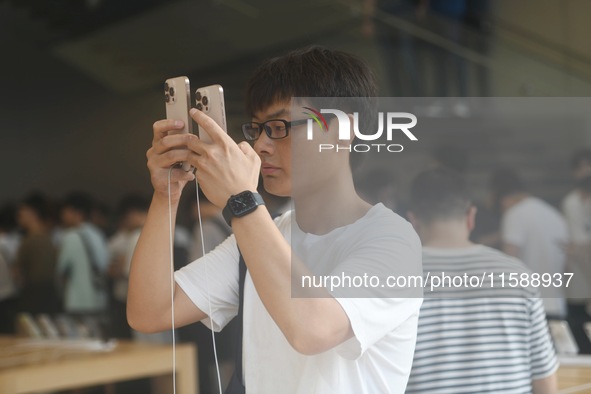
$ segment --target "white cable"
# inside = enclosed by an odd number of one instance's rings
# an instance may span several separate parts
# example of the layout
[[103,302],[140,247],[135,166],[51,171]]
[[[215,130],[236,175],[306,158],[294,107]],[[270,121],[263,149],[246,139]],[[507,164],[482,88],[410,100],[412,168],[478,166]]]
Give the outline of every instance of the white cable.
[[[206,287],[208,298],[208,315],[211,321],[212,327],[211,331],[213,348],[218,383],[219,393],[222,394],[222,387],[221,383],[220,370],[217,353],[215,338],[215,333],[213,329],[212,310],[210,293],[209,288],[208,265],[206,261],[205,265]],[[206,252],[205,250],[203,230],[201,213],[200,209],[199,192],[199,185],[197,179],[195,179],[198,219],[200,234],[202,256],[204,256]]]
[[171,320],[172,342],[172,366],[173,394],[176,394],[176,349],[175,326],[175,322],[174,315],[175,317],[174,302],[174,264],[173,257],[174,259],[173,248],[172,208],[171,195],[171,175],[174,167],[171,167],[168,174],[168,200],[169,222],[169,238],[170,260],[171,276],[170,274],[171,286]]
[[[173,359],[173,394],[176,394],[176,347],[174,309],[174,270],[173,237],[173,229],[172,225],[173,221],[172,214],[171,189],[171,175],[174,167],[171,167],[168,174],[168,196],[169,230],[170,261],[171,275],[171,329],[172,333]],[[202,219],[201,215],[199,197],[199,186],[197,180],[195,180],[196,190],[196,197],[201,244],[202,257],[205,255],[205,250]],[[219,393],[222,394],[222,390],[220,370],[217,353],[214,330],[212,326],[212,340],[217,377],[218,383]],[[208,267],[206,263],[205,268],[206,289],[208,297],[208,315],[211,319],[212,314],[211,299],[209,287]]]

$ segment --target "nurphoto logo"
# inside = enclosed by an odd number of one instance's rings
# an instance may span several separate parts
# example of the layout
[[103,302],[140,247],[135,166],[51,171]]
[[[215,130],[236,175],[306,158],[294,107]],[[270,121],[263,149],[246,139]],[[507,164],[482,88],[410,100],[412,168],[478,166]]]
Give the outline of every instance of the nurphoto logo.
[[[328,123],[322,114],[330,114],[335,116],[338,122],[338,138],[342,141],[351,141],[351,129],[353,130],[355,137],[362,141],[375,141],[381,138],[385,131],[387,141],[391,142],[393,138],[394,132],[402,132],[411,141],[418,141],[417,137],[409,130],[417,124],[417,119],[415,115],[407,112],[378,112],[378,129],[372,134],[362,133],[359,128],[359,112],[353,112],[353,127],[351,127],[351,120],[348,114],[343,111],[335,109],[322,109],[318,110],[308,107],[303,107],[310,112],[303,112],[311,117],[307,123],[307,140],[313,140],[313,127],[315,122],[324,132],[328,131]],[[339,151],[343,150],[359,152],[363,153],[373,151],[400,152],[404,149],[401,144],[373,143],[356,143],[354,144],[319,144],[319,152],[326,151]]]

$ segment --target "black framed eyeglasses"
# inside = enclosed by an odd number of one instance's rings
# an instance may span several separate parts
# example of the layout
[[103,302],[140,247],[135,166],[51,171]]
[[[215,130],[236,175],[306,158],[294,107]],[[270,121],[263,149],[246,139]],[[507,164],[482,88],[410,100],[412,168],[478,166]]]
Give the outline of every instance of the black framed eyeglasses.
[[304,124],[309,120],[305,119],[291,121],[287,121],[282,119],[271,119],[261,123],[257,122],[249,122],[242,124],[242,131],[246,140],[251,141],[256,141],[260,136],[263,130],[270,139],[281,139],[287,137],[292,126],[296,126]]

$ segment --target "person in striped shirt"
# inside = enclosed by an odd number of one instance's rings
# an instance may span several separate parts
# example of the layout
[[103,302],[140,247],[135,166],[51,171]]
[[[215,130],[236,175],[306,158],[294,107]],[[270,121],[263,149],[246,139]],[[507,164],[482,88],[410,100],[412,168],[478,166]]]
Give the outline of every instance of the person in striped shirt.
[[501,288],[500,276],[505,273],[505,280],[510,273],[531,275],[531,271],[520,261],[492,248],[470,242],[469,235],[475,221],[476,210],[470,201],[468,190],[460,176],[448,169],[438,168],[420,173],[412,182],[409,218],[420,237],[423,245],[423,263],[424,277],[456,277],[478,278],[456,287],[450,281],[444,286],[430,288],[431,280],[425,283],[424,299],[419,318],[416,350],[406,393],[552,393],[556,391],[556,372],[558,364],[549,333],[542,301],[536,287],[509,287],[507,280]]

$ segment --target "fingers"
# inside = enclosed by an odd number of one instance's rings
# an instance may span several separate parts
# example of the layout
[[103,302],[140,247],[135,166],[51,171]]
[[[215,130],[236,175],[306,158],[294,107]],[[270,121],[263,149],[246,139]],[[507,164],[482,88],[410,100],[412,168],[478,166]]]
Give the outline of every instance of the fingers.
[[173,168],[171,175],[171,183],[180,182],[189,182],[194,180],[195,178],[195,173],[192,171],[186,171],[181,168]]
[[148,165],[151,172],[161,169],[166,169],[178,163],[183,162],[195,163],[199,157],[196,153],[188,149],[171,149],[165,152],[157,152],[153,146],[147,151]]
[[248,142],[244,141],[243,141],[239,143],[238,142],[238,146],[241,151],[248,157],[258,156],[252,147]]
[[164,137],[168,135],[169,131],[177,130],[182,130],[184,126],[184,122],[180,120],[163,119],[163,120],[156,121],[153,125],[153,141],[154,143],[158,141]]
[[189,112],[194,121],[210,136],[212,142],[216,143],[220,143],[223,141],[227,141],[227,139],[231,139],[217,123],[211,118],[207,115],[200,111],[194,108],[192,108]]
[[154,153],[158,154],[162,154],[168,151],[173,149],[188,148],[198,154],[202,154],[204,150],[203,144],[198,137],[193,134],[184,133],[182,134],[178,134],[168,135],[158,140],[153,143]]

